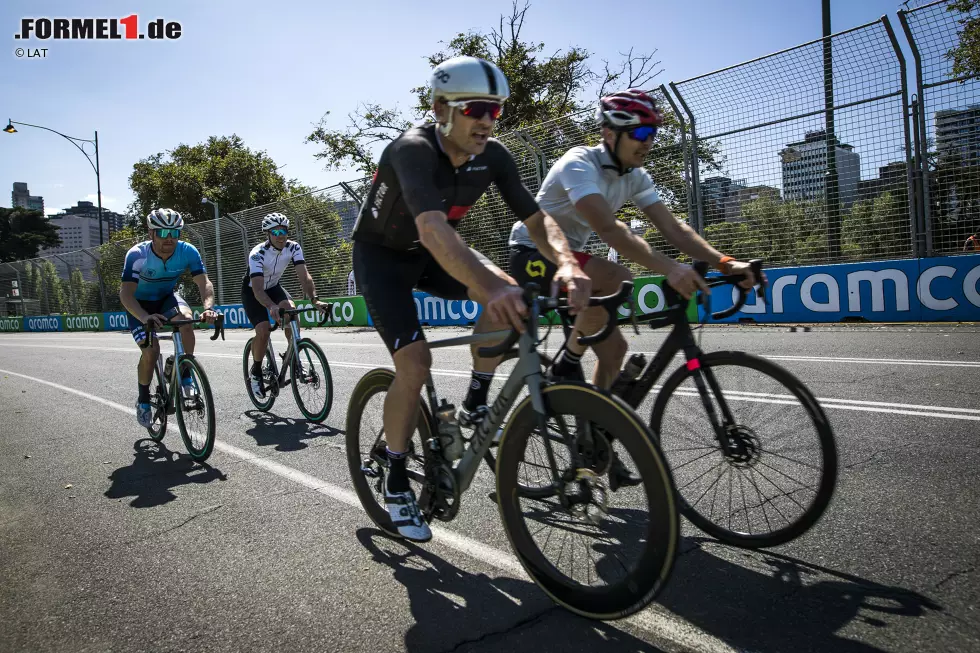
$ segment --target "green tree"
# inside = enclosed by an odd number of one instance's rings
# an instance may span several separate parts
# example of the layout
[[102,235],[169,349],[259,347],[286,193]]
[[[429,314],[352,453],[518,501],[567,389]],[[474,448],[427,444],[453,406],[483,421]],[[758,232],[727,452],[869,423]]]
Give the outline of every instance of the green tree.
[[976,12],[980,9],[980,0],[955,0],[947,5],[947,11],[961,14],[956,20],[961,27],[959,31],[957,44],[946,53],[946,58],[952,61],[952,67],[951,72],[953,77],[980,75],[980,18]]
[[112,233],[108,242],[98,248],[99,261],[97,270],[102,279],[105,288],[106,310],[111,311],[123,310],[119,297],[122,273],[126,254],[133,245],[140,240],[135,230],[130,227],[126,227]]
[[[495,63],[508,78],[511,94],[496,128],[498,134],[556,119],[592,105],[589,89],[602,91],[614,87],[646,87],[659,71],[653,72],[659,62],[653,61],[653,55],[634,55],[632,50],[623,54],[624,60],[620,65],[611,67],[607,61],[601,74],[589,66],[590,53],[575,46],[546,55],[544,42],[531,43],[521,36],[530,4],[518,5],[515,0],[510,16],[501,16],[498,26],[488,33],[476,31],[458,34],[447,43],[443,42],[445,48],[426,57],[432,67],[449,58],[462,55],[479,56]],[[376,146],[392,140],[412,124],[411,118],[398,110],[368,101],[348,116],[349,124],[345,129],[335,130],[328,127],[329,110],[305,141],[322,146],[315,157],[324,161],[328,170],[352,166],[370,176],[376,168],[373,152]],[[417,100],[412,112],[415,119],[425,118],[430,109],[428,86],[423,85],[410,89]]]
[[54,247],[61,244],[59,230],[46,219],[41,211],[25,209],[21,207],[9,208],[0,207],[0,262],[9,262],[36,257],[42,247]]
[[901,194],[888,191],[871,200],[856,203],[849,215],[844,216],[842,229],[845,251],[855,258],[868,259],[879,259],[907,255],[910,250],[910,227],[907,210],[903,210],[904,199]]
[[128,210],[135,216],[144,216],[157,207],[169,207],[181,212],[189,222],[213,219],[212,206],[200,204],[203,197],[216,201],[223,212],[230,213],[274,201],[286,196],[290,184],[278,173],[276,163],[263,152],[254,152],[247,147],[239,136],[233,135],[229,137],[212,136],[205,142],[193,146],[181,144],[165,153],[158,153],[137,162],[128,181],[136,198]]

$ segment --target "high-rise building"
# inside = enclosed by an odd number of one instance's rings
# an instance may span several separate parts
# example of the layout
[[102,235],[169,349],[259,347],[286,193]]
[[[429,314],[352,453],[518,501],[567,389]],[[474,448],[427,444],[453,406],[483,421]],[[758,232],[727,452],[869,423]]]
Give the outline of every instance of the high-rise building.
[[[789,144],[781,153],[782,161],[782,177],[784,198],[789,201],[825,200],[828,167],[827,158],[827,140],[825,130],[806,133],[803,141]],[[841,143],[835,136],[834,143],[835,147],[839,202],[844,209],[849,209],[857,199],[858,183],[860,179],[860,155],[853,151],[853,146]]]
[[[99,214],[99,210],[97,205],[89,201],[79,201],[75,206],[63,209],[63,213],[53,217],[62,217],[67,215],[76,216],[87,217],[98,220]],[[108,210],[103,206],[102,213],[102,219],[108,234],[119,230],[126,226],[127,216]]]
[[[58,254],[73,268],[81,269],[84,279],[91,281],[96,280],[94,268],[95,262],[92,257],[79,251],[80,250],[99,246],[98,218],[85,215],[60,214],[49,218],[50,223],[58,228],[61,245],[54,247],[41,249],[39,256]],[[70,271],[66,269],[64,264],[57,260],[53,261],[60,276],[67,279]],[[103,232],[104,240],[108,240],[108,226],[103,223]]]
[[745,203],[757,200],[764,197],[776,200],[780,200],[780,193],[778,189],[764,185],[748,186],[746,180],[732,180],[726,177],[710,177],[700,183],[700,188],[703,201],[704,221],[706,226],[722,222],[742,222],[742,208]]
[[26,208],[30,210],[37,210],[44,213],[44,202],[42,196],[31,196],[26,182],[14,182],[11,196],[12,200],[12,207],[19,207]]
[[938,111],[935,115],[936,145],[936,150],[941,159],[945,157],[954,156],[958,157],[962,165],[975,165],[980,164],[980,105],[972,105],[967,108]]

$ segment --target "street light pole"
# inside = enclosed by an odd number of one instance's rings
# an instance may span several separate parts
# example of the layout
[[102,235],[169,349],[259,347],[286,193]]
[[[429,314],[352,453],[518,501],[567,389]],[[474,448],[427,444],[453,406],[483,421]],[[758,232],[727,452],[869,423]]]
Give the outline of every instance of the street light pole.
[[[8,117],[8,126],[2,130],[12,134],[18,132],[13,126],[14,124],[42,129],[52,132],[64,138],[72,143],[87,158],[95,173],[97,178],[98,220],[99,242],[101,246],[104,242],[103,227],[103,212],[101,200],[101,188],[99,158],[98,135],[96,130],[94,140],[72,137],[50,128],[42,126],[10,120]],[[95,161],[93,162],[92,158],[78,143],[92,143],[95,148]]]

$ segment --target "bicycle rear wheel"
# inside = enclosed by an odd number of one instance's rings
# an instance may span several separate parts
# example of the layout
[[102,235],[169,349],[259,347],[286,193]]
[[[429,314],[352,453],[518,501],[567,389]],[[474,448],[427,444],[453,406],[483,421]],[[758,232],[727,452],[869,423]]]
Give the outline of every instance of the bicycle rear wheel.
[[[560,446],[550,439],[555,459],[573,460],[567,450],[588,429],[615,435],[617,453],[625,463],[628,458],[642,481],[641,485],[608,492],[601,476],[590,469],[557,462],[560,480],[555,497],[529,498],[517,484],[530,437],[538,435],[539,419],[527,397],[515,410],[503,433],[497,464],[497,498],[502,521],[516,555],[529,575],[553,600],[579,615],[599,619],[618,619],[634,613],[648,605],[665,586],[675,560],[679,535],[679,520],[671,474],[644,423],[625,402],[587,384],[559,383],[541,389],[548,417],[560,425],[563,442]],[[567,543],[569,537],[599,535],[594,544]],[[563,533],[551,548],[554,533],[541,534],[549,525]],[[569,557],[570,571],[558,568]],[[575,551],[585,552],[584,560],[575,560]],[[554,562],[547,555],[557,548],[558,556]],[[567,425],[574,419],[578,424],[571,430]],[[558,448],[564,448],[566,456],[558,456]]]
[[156,391],[152,394],[150,401],[153,419],[151,426],[146,427],[150,437],[153,441],[158,442],[162,441],[166,433],[168,416],[167,415],[167,406],[166,381],[163,377],[158,368],[154,364],[154,373],[157,383]]
[[[177,421],[181,435],[190,457],[199,463],[208,459],[212,452],[215,439],[216,423],[213,399],[209,382],[200,364],[192,357],[185,355],[180,359],[178,371],[178,380],[176,388]],[[180,381],[187,375],[192,381],[186,390]],[[190,428],[186,422],[193,418]]]
[[[695,370],[683,365],[665,381],[653,407],[650,423],[675,476],[683,515],[702,531],[730,545],[746,548],[773,547],[796,539],[816,524],[828,507],[836,485],[838,465],[837,450],[831,425],[813,394],[792,374],[766,359],[736,351],[720,351],[701,356]],[[704,405],[707,401],[715,408],[714,420],[722,422],[725,436],[720,442]],[[775,493],[782,483],[789,487],[781,496]],[[805,476],[801,481],[792,476],[793,472]],[[699,378],[705,380],[700,389],[696,383]]]
[[252,345],[255,338],[254,336],[246,342],[243,352],[243,376],[247,394],[254,406],[259,410],[265,412],[269,411],[275,402],[278,393],[273,391],[272,384],[277,382],[274,370],[273,355],[271,349],[267,348],[264,363],[262,367],[263,382],[265,386],[266,395],[265,399],[257,398],[251,389],[251,369],[253,360],[252,351]]
[[[378,527],[391,537],[401,538],[391,520],[385,505],[383,483],[389,466],[382,414],[385,396],[395,374],[391,369],[379,368],[370,371],[361,378],[354,390],[348,405],[346,427],[346,447],[349,470],[355,490],[365,510]],[[428,410],[420,398],[417,429],[409,441],[406,468],[412,488],[417,498],[421,497],[425,482],[424,471],[424,446],[432,436],[431,426],[433,422]],[[372,408],[368,410],[367,405],[376,398]]]

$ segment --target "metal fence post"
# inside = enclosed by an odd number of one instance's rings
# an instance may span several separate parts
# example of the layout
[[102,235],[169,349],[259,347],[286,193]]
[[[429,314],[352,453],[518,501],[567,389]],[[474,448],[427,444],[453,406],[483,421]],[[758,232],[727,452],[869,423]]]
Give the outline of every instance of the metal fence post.
[[537,183],[537,187],[535,191],[541,187],[542,179],[542,165],[541,158],[537,149],[530,143],[528,135],[523,130],[518,130],[513,134],[517,141],[520,142],[531,155],[535,162],[534,170]]
[[690,216],[694,214],[695,210],[691,185],[690,164],[691,166],[690,153],[687,147],[687,125],[685,120],[673,98],[668,92],[666,85],[661,84],[659,89],[670,105],[674,114],[677,118],[680,124],[681,130],[681,145],[684,174],[685,189],[687,197],[688,215]]
[[691,227],[700,235],[704,236],[703,209],[703,199],[700,192],[698,142],[696,127],[696,119],[679,90],[674,82],[670,82],[669,85],[689,118],[691,127],[691,168],[692,190],[696,204],[696,209],[689,215],[689,221],[694,223]]
[[67,261],[58,254],[52,254],[53,257],[58,259],[65,265],[67,273],[67,278],[69,302],[69,308],[73,309],[74,313],[78,314],[78,310],[79,303],[74,293],[71,282],[71,275],[72,271]]
[[917,94],[918,98],[918,111],[916,117],[918,124],[916,139],[918,143],[918,165],[920,177],[923,227],[925,231],[925,241],[926,256],[933,256],[933,237],[931,219],[930,187],[927,152],[928,148],[926,137],[926,122],[923,87],[922,59],[918,46],[908,23],[907,11],[901,10],[898,15],[911,50],[915,64]]
[[912,251],[913,255],[919,257],[924,256],[924,243],[920,226],[920,208],[918,202],[913,173],[913,163],[910,130],[908,85],[906,77],[907,71],[905,59],[888,16],[884,14],[882,21],[889,37],[900,66],[903,120],[906,160],[906,180],[907,188]]
[[99,264],[100,260],[93,254],[86,249],[82,249],[81,252],[93,259],[95,263],[95,269],[98,277],[100,290],[101,306],[103,312],[107,312],[107,306],[105,294],[105,287],[101,268]]
[[250,249],[248,246],[247,231],[243,224],[236,219],[233,214],[227,214],[225,217],[233,222],[241,233],[243,246],[243,255],[247,261]]
[[841,230],[839,180],[837,165],[837,142],[835,126],[832,45],[829,0],[823,0],[823,62],[824,84],[825,132],[827,169],[825,175],[825,197],[827,213],[828,258],[833,261],[841,259]]
[[24,289],[21,276],[20,271],[15,268],[9,261],[4,263],[14,271],[17,278],[18,289],[18,293],[20,298],[21,310],[21,315],[24,316],[25,314],[24,297]]

